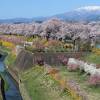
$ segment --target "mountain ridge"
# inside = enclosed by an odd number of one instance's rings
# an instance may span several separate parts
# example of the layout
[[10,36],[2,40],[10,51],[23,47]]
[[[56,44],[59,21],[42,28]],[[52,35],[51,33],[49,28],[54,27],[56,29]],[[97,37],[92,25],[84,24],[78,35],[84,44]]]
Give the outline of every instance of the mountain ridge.
[[45,17],[41,17],[27,18],[19,18],[5,19],[0,19],[0,23],[27,23],[36,22],[40,22],[40,23],[44,21],[55,17],[61,19],[59,20],[70,21],[100,21],[100,6],[84,6],[86,7],[81,7],[65,13],[53,15],[54,16]]

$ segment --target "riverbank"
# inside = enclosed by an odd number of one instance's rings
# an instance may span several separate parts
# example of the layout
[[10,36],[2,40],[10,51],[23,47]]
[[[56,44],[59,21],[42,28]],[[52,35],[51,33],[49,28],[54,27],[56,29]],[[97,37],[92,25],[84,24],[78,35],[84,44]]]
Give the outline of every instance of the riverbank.
[[[16,70],[16,67],[19,68],[16,66],[8,66],[8,69],[12,76],[16,79],[19,84],[19,88],[22,96],[24,100],[33,100],[34,97],[34,100],[49,100],[48,98],[50,98],[50,100],[56,100],[56,99],[61,100],[71,100],[70,96],[65,91],[63,94],[62,89],[59,89],[59,85],[50,77],[49,76],[45,76],[45,73],[43,69],[43,65],[42,67],[37,67],[37,63],[33,64],[33,58],[34,53],[33,55],[32,52],[22,51],[19,55],[17,59],[17,64],[20,65],[20,70]],[[67,66],[68,65],[64,66],[61,64],[59,67],[57,66],[54,67],[60,68],[60,73],[64,78],[69,79],[75,80],[80,86],[82,89],[83,90],[88,93],[89,99],[90,100],[98,100],[100,98],[99,94],[100,90],[100,88],[97,88],[93,86],[89,86],[88,82],[87,84],[88,75],[84,74],[85,73],[81,74],[79,71],[71,72],[67,70]],[[57,60],[52,56],[51,52],[49,55],[48,53],[44,55],[43,54],[41,58],[43,59],[45,56],[46,61],[50,63],[50,61],[53,62],[52,64],[52,68],[55,62],[56,63],[61,62]],[[98,57],[93,54],[93,57],[91,57],[91,55],[90,53],[84,57],[82,55],[81,57],[85,58],[83,59],[89,61],[90,58],[90,60],[92,59],[92,63],[94,61],[99,62],[100,60]],[[13,59],[10,64],[6,63],[9,65],[14,63],[13,62],[14,60],[12,55],[11,55],[5,60]],[[79,55],[74,55],[77,57],[79,57]],[[34,56],[36,58],[40,57],[38,56]],[[49,59],[54,58],[53,60],[53,61]],[[92,58],[94,57],[96,58],[96,60]],[[67,56],[67,52],[65,55]],[[46,55],[48,56],[50,57],[46,57]],[[23,68],[23,66],[27,66],[25,67]],[[64,54],[64,53],[65,52],[61,53]],[[40,55],[40,53],[37,54]],[[68,53],[68,54],[72,55],[69,53]],[[35,58],[34,62],[36,60]],[[57,91],[54,90],[58,89],[57,90]],[[32,63],[29,62],[31,61]],[[9,54],[11,54],[10,52]],[[71,57],[70,55],[69,57]],[[23,73],[22,71],[23,70]]]
[[[1,86],[0,89],[0,100],[3,100],[1,89]],[[0,87],[1,85],[1,76],[0,78]]]
[[[20,93],[19,88],[16,83],[16,82],[12,76],[8,71],[4,65],[4,63],[3,65],[4,61],[5,60],[1,61],[1,63],[3,66],[4,67],[4,71],[2,71],[2,74],[1,74],[4,80],[5,80],[4,83],[6,81],[9,86],[7,90],[3,89],[5,90],[3,90],[5,95],[6,100],[22,100],[21,94]],[[5,89],[5,84],[4,87]],[[3,58],[3,55],[2,56]],[[1,66],[0,65],[0,67],[1,67]],[[1,84],[2,84],[2,83],[1,82]],[[4,98],[4,100],[5,100],[5,99]]]
[[25,86],[28,93],[31,98],[31,100],[73,100],[67,92],[68,91],[63,91],[63,88],[62,90],[58,82],[53,79],[53,78],[48,75],[46,75],[46,73],[42,65],[40,68],[40,66],[36,66],[26,71],[21,74],[21,79]]

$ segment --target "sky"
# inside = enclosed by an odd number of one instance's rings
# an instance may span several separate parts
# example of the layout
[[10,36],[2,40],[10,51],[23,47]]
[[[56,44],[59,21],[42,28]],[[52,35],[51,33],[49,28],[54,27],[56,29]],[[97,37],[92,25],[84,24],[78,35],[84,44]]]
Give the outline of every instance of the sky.
[[89,6],[100,6],[100,0],[0,0],[0,19],[16,18],[31,18],[39,16],[49,16],[53,15],[67,12],[75,9],[80,7]]

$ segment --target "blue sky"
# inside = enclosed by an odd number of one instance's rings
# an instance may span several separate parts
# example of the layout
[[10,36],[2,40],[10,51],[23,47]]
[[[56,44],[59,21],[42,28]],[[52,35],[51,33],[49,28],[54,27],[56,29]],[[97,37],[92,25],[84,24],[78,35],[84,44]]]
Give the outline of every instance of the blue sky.
[[20,18],[18,17],[26,18],[30,18],[40,16],[48,16],[57,14],[62,13],[66,13],[64,12],[70,11],[77,8],[85,6],[99,6],[100,4],[100,0],[0,0],[0,19],[13,18]]

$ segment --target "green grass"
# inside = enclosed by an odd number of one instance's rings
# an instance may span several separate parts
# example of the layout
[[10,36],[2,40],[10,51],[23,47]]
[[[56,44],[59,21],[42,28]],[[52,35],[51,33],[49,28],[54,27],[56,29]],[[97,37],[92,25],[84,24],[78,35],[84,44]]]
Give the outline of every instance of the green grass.
[[11,52],[11,49],[8,48],[3,46],[0,46],[0,50],[3,52],[7,52],[7,53]]
[[9,89],[9,85],[7,81],[5,79],[5,72],[1,72],[3,73],[0,73],[0,79],[2,77],[5,83],[4,89],[7,91]]
[[87,93],[89,97],[89,100],[100,100],[100,87],[91,86],[89,85],[87,80],[88,78],[88,76],[84,73],[85,74],[80,73],[80,71],[73,72],[69,72],[66,67],[62,67],[61,70],[61,75],[67,79],[71,79],[74,80],[80,85],[81,89]]
[[16,58],[16,56],[10,52],[9,53],[7,57],[6,56],[5,63],[6,65],[11,67],[14,63]]
[[[22,82],[24,83],[27,90],[29,94],[32,99],[33,100],[72,100],[72,99],[68,93],[67,92],[63,92],[60,87],[58,82],[53,79],[51,79],[53,78],[47,75],[45,75],[45,72],[43,68],[41,67],[35,67],[31,69],[23,73],[22,72],[21,79],[22,77]],[[65,66],[62,66],[60,69],[60,73],[63,78],[67,80],[67,79],[71,79],[76,81],[79,85],[83,91],[87,93],[89,100],[99,100],[100,98],[100,87],[98,87],[90,86],[87,81],[88,77],[84,72],[84,74],[80,73],[80,71],[79,70],[75,72],[69,72]]]
[[97,64],[100,64],[100,55],[97,55],[93,53],[86,55],[84,58],[86,61]]
[[6,58],[5,59],[5,63],[6,65],[11,67],[13,64],[16,58],[16,57],[12,52],[12,50],[6,47],[0,46],[0,50],[3,52],[8,54]]
[[26,41],[27,40],[29,42],[33,42],[34,38],[32,37],[27,37]]
[[63,91],[60,86],[58,82],[52,79],[53,78],[47,75],[45,75],[45,73],[42,67],[36,67],[34,68],[33,68],[27,71],[22,74],[22,83],[23,81],[29,94],[32,99],[33,100],[72,100],[72,99],[69,94],[68,95],[66,91],[66,93],[64,92]]
[[[6,66],[8,66],[12,65],[15,60],[16,57],[11,53],[11,49],[1,46],[0,47],[1,52],[5,53],[3,54],[7,53],[8,54],[7,57],[6,56],[4,63],[5,61]],[[5,72],[1,73],[0,74],[4,80],[5,82],[5,90],[8,90],[9,86],[7,82],[4,77],[5,73]]]

